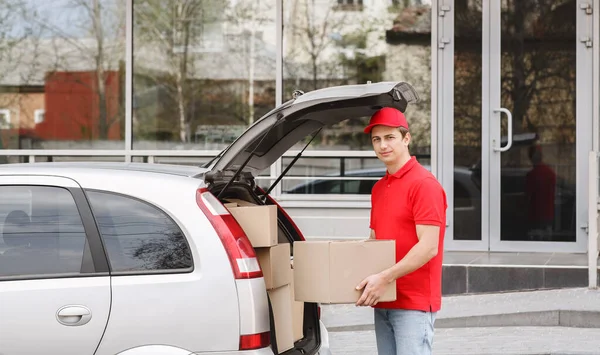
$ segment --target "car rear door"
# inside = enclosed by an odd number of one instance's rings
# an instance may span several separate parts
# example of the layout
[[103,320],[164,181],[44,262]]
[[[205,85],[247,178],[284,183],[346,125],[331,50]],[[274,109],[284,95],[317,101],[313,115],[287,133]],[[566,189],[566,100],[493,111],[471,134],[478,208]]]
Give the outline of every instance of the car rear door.
[[108,321],[111,299],[108,265],[89,206],[80,187],[74,180],[53,176],[37,176],[1,175],[0,180],[0,354],[29,354],[40,353],[70,355],[94,354],[99,344]]
[[220,179],[220,174],[227,175],[227,171],[235,171],[244,166],[243,170],[256,175],[270,166],[287,151],[307,136],[325,127],[331,126],[346,120],[368,118],[379,109],[383,107],[393,107],[404,113],[409,104],[418,102],[419,96],[412,86],[405,82],[381,82],[370,84],[347,85],[316,90],[299,96],[268,113],[259,119],[205,167],[212,171],[204,177],[208,183]]

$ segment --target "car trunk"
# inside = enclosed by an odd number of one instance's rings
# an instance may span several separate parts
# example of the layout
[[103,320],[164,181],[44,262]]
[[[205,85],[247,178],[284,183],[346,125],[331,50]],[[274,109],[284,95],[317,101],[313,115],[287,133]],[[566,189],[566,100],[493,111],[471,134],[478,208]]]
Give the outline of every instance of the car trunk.
[[[304,320],[303,325],[304,337],[295,343],[294,348],[282,353],[287,355],[302,354],[316,354],[321,344],[319,321],[319,308],[318,304],[312,303],[304,303]],[[253,189],[249,183],[236,182],[230,185],[227,189],[221,196],[221,202],[225,203],[227,199],[239,199],[259,205],[276,205],[275,201],[269,197],[264,203],[258,196],[264,193],[258,188]],[[304,239],[300,233],[296,228],[294,223],[280,206],[278,209],[278,243],[290,243],[291,259],[293,256],[293,243]],[[275,328],[273,324],[273,313],[270,314],[271,324],[271,344],[276,355],[277,351],[274,339],[276,339],[274,332]],[[211,193],[216,196],[220,193],[226,183],[218,183],[211,186]]]

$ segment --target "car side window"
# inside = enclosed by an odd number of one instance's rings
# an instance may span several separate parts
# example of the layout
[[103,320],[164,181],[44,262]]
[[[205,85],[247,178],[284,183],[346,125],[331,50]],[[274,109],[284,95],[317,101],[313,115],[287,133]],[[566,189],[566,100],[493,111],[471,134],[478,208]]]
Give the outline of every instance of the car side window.
[[192,266],[192,260],[191,251],[182,231],[169,216],[159,209],[145,202],[133,198],[115,194],[88,190],[87,194],[110,262],[112,272],[147,272],[163,270],[189,270]]
[[33,278],[51,275],[81,274],[84,256],[89,255],[89,247],[86,241],[86,235],[82,220],[72,195],[68,190],[60,187],[38,186],[0,186],[0,278],[4,277]]

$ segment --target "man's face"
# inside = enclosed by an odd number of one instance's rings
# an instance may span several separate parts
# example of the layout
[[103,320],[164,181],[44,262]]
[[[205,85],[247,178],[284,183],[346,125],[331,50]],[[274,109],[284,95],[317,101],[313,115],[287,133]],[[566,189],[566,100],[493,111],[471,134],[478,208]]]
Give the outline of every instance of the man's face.
[[393,163],[398,161],[403,156],[408,153],[408,145],[410,141],[410,135],[408,132],[404,138],[398,128],[379,125],[374,127],[371,132],[371,138],[374,150],[378,158],[385,163]]

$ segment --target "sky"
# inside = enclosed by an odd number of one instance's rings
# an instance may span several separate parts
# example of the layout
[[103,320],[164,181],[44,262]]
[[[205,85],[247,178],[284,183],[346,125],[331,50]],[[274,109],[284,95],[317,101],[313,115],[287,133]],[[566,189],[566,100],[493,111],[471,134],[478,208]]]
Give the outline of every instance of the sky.
[[[29,29],[34,29],[35,36],[42,37],[48,37],[55,36],[57,32],[71,38],[84,37],[89,35],[84,29],[90,27],[89,16],[86,9],[81,5],[82,1],[91,4],[91,0],[0,0],[0,16],[5,19],[2,31],[16,37],[21,37]],[[114,6],[119,2],[124,3],[125,0],[100,0],[101,5],[108,7]],[[104,23],[106,28],[114,27],[113,24],[115,19],[106,15]]]

